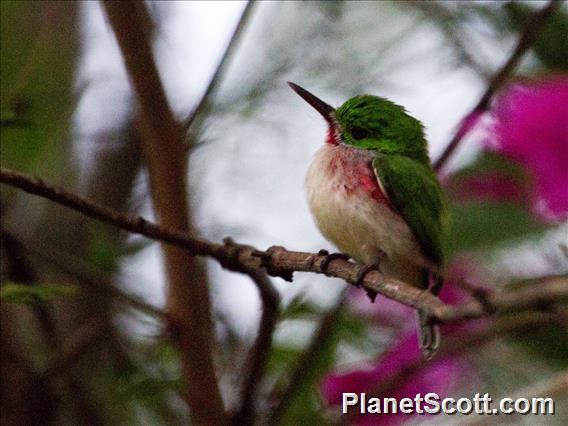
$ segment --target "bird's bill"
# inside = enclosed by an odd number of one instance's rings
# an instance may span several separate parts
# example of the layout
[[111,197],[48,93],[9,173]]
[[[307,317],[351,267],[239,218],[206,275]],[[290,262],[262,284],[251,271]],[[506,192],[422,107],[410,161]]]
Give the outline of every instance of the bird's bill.
[[329,124],[333,124],[332,114],[335,110],[334,108],[317,97],[305,89],[294,83],[288,82],[289,86],[301,97],[309,104],[320,113]]

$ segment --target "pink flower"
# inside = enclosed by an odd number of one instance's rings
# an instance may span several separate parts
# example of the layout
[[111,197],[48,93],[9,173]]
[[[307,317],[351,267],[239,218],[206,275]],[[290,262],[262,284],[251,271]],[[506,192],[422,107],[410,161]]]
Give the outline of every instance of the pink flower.
[[[376,365],[369,369],[358,370],[343,374],[331,374],[324,379],[321,386],[321,391],[324,398],[330,405],[339,405],[342,401],[342,393],[347,392],[357,393],[366,392],[369,397],[391,397],[399,400],[405,397],[414,398],[416,394],[421,393],[423,397],[427,392],[435,392],[441,396],[446,395],[452,384],[456,382],[468,367],[462,359],[448,357],[433,360],[429,365],[407,379],[397,383],[395,388],[385,393],[377,394],[375,389],[395,374],[401,372],[407,367],[412,366],[421,361],[422,355],[418,347],[416,331],[407,334],[387,353],[378,360]],[[383,415],[361,416],[354,420],[355,424],[390,425],[400,424],[409,419],[409,415],[381,414]]]
[[534,180],[533,204],[537,212],[545,219],[561,220],[568,217],[568,76],[558,76],[547,80],[514,84],[505,89],[498,99],[492,113],[495,122],[493,138],[486,140],[487,148],[500,153],[522,165]]
[[[422,355],[418,345],[417,334],[414,330],[403,334],[399,340],[369,368],[358,369],[345,373],[333,373],[324,378],[321,384],[321,393],[326,402],[330,405],[338,405],[342,403],[342,396],[343,392],[367,393],[368,397],[391,397],[399,400],[406,397],[413,398],[419,393],[423,396],[427,393],[434,392],[442,397],[447,396],[457,382],[463,379],[464,374],[472,370],[469,362],[462,357],[451,356],[437,357],[423,366]],[[403,423],[410,419],[409,415],[402,414],[382,415],[359,415],[353,418],[354,423],[361,425],[394,425]],[[466,324],[450,324],[442,326],[442,338],[450,336],[458,337],[465,334],[478,325]],[[463,298],[463,293],[451,285],[446,285],[442,291],[441,298],[448,303],[455,303]],[[394,377],[405,372],[404,377],[392,384],[387,392],[377,393],[377,389]],[[409,309],[399,304],[402,312],[406,313],[406,322],[414,324],[412,319],[414,314],[408,315]],[[374,304],[375,309],[380,310],[382,305]],[[456,275],[460,275],[464,271],[458,270]]]

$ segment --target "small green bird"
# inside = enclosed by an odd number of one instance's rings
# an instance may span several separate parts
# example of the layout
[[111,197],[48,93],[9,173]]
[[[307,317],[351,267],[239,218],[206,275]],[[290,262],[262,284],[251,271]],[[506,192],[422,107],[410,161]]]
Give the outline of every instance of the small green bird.
[[[418,120],[407,114],[404,108],[384,98],[367,95],[355,96],[336,109],[294,83],[289,83],[292,89],[321,114],[329,126],[325,145],[317,152],[308,171],[305,184],[310,208],[316,223],[323,235],[344,253],[367,265],[377,265],[383,273],[420,288],[430,288],[433,293],[440,291],[445,254],[445,242],[447,231],[447,211],[444,195],[430,162],[422,124]],[[437,325],[422,312],[418,312],[420,346],[426,359],[432,357],[439,346],[439,333]]]

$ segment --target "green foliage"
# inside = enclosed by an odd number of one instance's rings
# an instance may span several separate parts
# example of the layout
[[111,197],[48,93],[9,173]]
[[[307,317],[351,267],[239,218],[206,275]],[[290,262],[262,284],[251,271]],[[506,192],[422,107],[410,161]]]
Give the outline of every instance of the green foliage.
[[[173,402],[181,398],[179,394],[182,390],[184,380],[177,352],[167,340],[160,339],[144,343],[130,342],[130,352],[123,353],[121,357],[102,367],[91,377],[95,398],[105,404],[105,413],[108,424],[148,424],[157,425],[186,424],[187,420],[181,412],[177,412],[173,407]],[[86,359],[83,364],[83,368],[90,368],[90,360]],[[180,407],[184,404],[180,401]]]
[[[557,323],[542,327],[520,331],[509,336],[509,340],[519,347],[523,350],[529,353],[531,358],[544,362],[550,367],[554,369],[561,370],[568,368],[568,336],[568,329],[565,324]],[[510,284],[504,291],[513,291],[528,286],[539,286],[539,280],[526,280]],[[568,274],[558,276],[558,278],[567,279]],[[563,308],[568,308],[568,304],[564,304]],[[562,307],[557,308],[562,309]]]
[[[533,51],[542,64],[551,70],[568,72],[568,14],[565,8],[559,7],[551,17],[546,25],[537,36],[533,46]],[[504,8],[509,20],[511,28],[517,31],[522,30],[535,12],[536,8],[530,6],[516,1],[511,1],[506,4]]]
[[0,289],[0,300],[3,302],[20,304],[24,304],[32,306],[49,301],[57,297],[65,296],[66,297],[72,296],[76,294],[76,289],[67,285],[49,284],[36,285],[20,284],[8,282],[2,285]]
[[[451,202],[450,207],[452,219],[452,226],[450,234],[450,251],[454,252],[462,250],[489,250],[505,243],[535,237],[541,234],[549,228],[537,220],[529,209],[531,198],[530,181],[522,167],[511,160],[495,153],[484,152],[469,166],[452,175],[446,187]],[[476,187],[472,183],[480,183],[483,187],[480,194]],[[504,186],[505,193],[499,193],[497,186]]]
[[477,157],[473,163],[463,168],[452,174],[450,183],[454,184],[469,177],[476,176],[481,176],[490,173],[498,172],[501,175],[515,180],[516,184],[523,186],[527,184],[527,178],[526,173],[522,166],[512,160],[497,153],[488,151],[484,151]]
[[492,249],[504,243],[536,236],[543,233],[548,228],[542,224],[537,222],[528,211],[510,202],[480,201],[473,201],[451,205],[452,227],[450,234],[450,246],[453,250]]
[[71,33],[75,16],[76,4],[72,2],[49,2],[3,1],[0,8],[1,18],[0,56],[2,139],[0,151],[3,165],[22,170],[36,169],[39,164],[46,165],[50,164],[47,160],[58,161],[58,155],[64,146],[61,141],[67,130],[74,105],[71,95],[77,38]]
[[531,330],[527,330],[515,334],[511,339],[523,349],[529,352],[534,359],[547,362],[552,367],[561,370],[568,368],[568,328],[557,324]]
[[312,320],[317,318],[323,313],[323,309],[310,302],[305,300],[305,297],[301,296],[298,296],[291,301],[282,311],[279,316],[280,321],[297,319]]

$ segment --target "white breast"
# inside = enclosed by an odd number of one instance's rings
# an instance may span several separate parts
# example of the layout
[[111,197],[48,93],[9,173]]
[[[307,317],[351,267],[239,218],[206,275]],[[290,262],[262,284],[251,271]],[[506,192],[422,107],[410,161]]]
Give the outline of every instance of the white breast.
[[428,264],[421,251],[412,231],[403,219],[386,203],[381,203],[374,199],[365,191],[357,185],[353,177],[354,171],[364,163],[369,164],[373,156],[371,152],[343,146],[326,144],[316,154],[307,174],[305,183],[309,205],[317,225],[324,236],[341,250],[359,261],[369,264],[375,264],[381,259],[381,270],[398,278],[413,281],[419,280],[416,272]]

